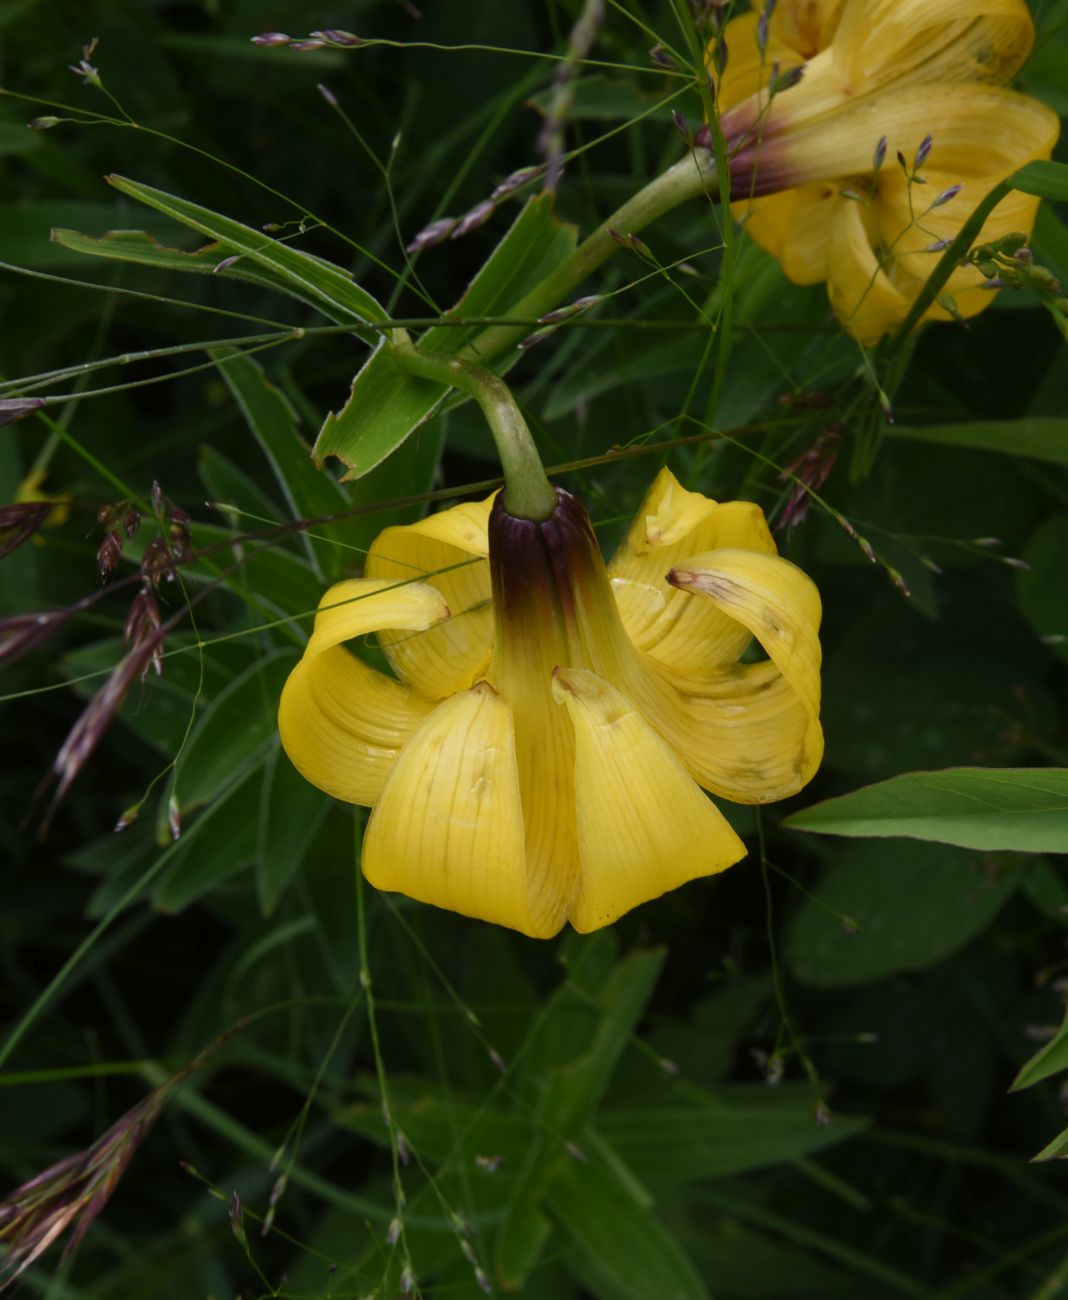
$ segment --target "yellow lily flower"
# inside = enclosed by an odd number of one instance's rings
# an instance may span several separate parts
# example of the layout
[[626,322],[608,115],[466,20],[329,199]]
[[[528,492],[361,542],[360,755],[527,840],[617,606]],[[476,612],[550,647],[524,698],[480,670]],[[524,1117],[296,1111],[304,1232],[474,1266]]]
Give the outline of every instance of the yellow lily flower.
[[[703,790],[741,803],[764,803],[794,794],[812,777],[821,759],[819,597],[812,580],[778,554],[761,510],[751,503],[718,503],[683,488],[666,469],[655,481],[616,556],[606,568],[584,507],[558,488],[556,510],[543,523],[512,517],[499,497],[446,510],[411,526],[387,528],[373,544],[363,578],[342,582],[326,592],[302,658],[287,681],[279,707],[279,728],[287,755],[308,780],[339,799],[373,807],[363,844],[362,871],[372,885],[546,939],[568,922],[583,933],[609,924],[633,907],[697,877],[721,872],[744,856],[745,846]],[[395,675],[379,673],[343,645],[374,631]],[[768,658],[738,662],[755,636]]]
[[[1042,103],[1004,88],[1028,57],[1035,31],[1026,0],[780,0],[767,23],[751,11],[728,22],[724,34],[729,57],[719,90],[722,129],[729,143],[735,211],[751,237],[779,260],[789,278],[800,285],[826,281],[836,316],[867,346],[903,321],[941,251],[988,191],[1024,164],[1049,157],[1059,134],[1059,118]],[[936,302],[923,319],[975,316],[994,297],[977,268],[959,268],[945,287],[956,311]],[[1014,192],[999,204],[977,237],[980,244],[1032,228],[1039,199]],[[773,68],[783,89],[770,92]],[[899,152],[907,161],[908,174],[894,160]]]

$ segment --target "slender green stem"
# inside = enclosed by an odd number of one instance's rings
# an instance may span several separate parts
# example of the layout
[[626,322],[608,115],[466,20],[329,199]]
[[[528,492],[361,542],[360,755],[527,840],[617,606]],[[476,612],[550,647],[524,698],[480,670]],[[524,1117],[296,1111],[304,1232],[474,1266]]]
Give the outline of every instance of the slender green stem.
[[[715,161],[710,151],[699,149],[689,154],[635,194],[578,246],[574,253],[509,310],[509,314],[517,318],[538,317],[558,306],[619,247],[612,232],[627,234],[635,233],[672,209],[690,200],[703,196],[715,200],[719,191]],[[461,354],[462,358],[487,364],[523,339],[529,328],[499,325],[487,328],[474,338]]]
[[528,427],[508,386],[494,373],[469,361],[421,352],[405,340],[391,345],[395,362],[411,374],[432,380],[467,393],[478,402],[489,425],[499,454],[505,481],[504,504],[509,513],[520,518],[543,521],[552,514],[557,504],[555,492],[545,472]]

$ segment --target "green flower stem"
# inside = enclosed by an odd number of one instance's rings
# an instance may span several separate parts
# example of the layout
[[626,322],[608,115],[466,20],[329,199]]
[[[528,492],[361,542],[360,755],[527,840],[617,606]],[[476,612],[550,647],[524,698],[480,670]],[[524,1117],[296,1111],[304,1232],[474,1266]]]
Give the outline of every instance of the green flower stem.
[[[390,343],[396,363],[410,373],[468,393],[478,402],[490,426],[501,461],[505,482],[504,504],[509,513],[520,518],[543,521],[556,509],[556,493],[548,480],[528,428],[508,386],[485,366],[515,346],[530,333],[529,326],[493,325],[480,332],[457,358],[448,358],[423,351],[409,341],[404,331],[395,332]],[[680,204],[702,196],[714,198],[719,190],[715,159],[707,149],[696,149],[634,195],[594,231],[573,254],[508,311],[512,317],[536,319],[561,304],[620,246],[614,235],[631,235]]]
[[488,423],[496,445],[505,481],[504,505],[510,515],[520,518],[538,521],[546,519],[554,512],[557,502],[555,491],[546,475],[529,429],[509,388],[498,375],[470,361],[421,352],[407,341],[393,343],[393,357],[397,364],[412,374],[467,393],[477,401]]
[[[591,273],[619,248],[612,232],[632,235],[675,207],[702,196],[715,200],[719,190],[715,158],[708,149],[695,149],[689,154],[635,194],[583,241],[571,256],[518,302],[509,306],[509,316],[536,319],[565,302]],[[460,354],[463,358],[487,364],[518,343],[530,332],[529,327],[500,325],[484,328]]]

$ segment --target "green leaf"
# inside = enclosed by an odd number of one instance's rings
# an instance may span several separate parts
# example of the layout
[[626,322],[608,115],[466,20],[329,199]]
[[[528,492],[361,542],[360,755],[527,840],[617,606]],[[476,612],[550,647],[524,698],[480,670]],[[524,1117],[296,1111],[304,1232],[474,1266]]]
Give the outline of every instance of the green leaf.
[[[116,219],[115,204],[80,200],[51,200],[27,200],[0,204],[0,259],[16,265],[52,271],[77,264],[81,261],[80,250],[67,248],[49,236],[55,227],[103,225]],[[152,214],[148,214],[147,224],[158,227],[161,234],[169,224]],[[153,239],[151,234],[143,233],[141,237],[147,241]]]
[[937,771],[908,773],[817,804],[786,818],[784,824],[794,829],[854,837],[907,837],[984,850],[1009,850],[1027,852],[1068,852],[1068,769],[991,769],[964,767]]
[[1068,1129],[1064,1129],[1056,1138],[1031,1159],[1036,1163],[1056,1159],[1061,1159],[1068,1155]]
[[[328,414],[313,448],[319,462],[333,455],[346,465],[345,479],[359,478],[380,463],[433,414],[452,390],[405,373],[396,364],[390,344],[384,337],[353,381],[348,400],[338,412]],[[483,327],[458,323],[473,317],[505,316],[509,308],[571,255],[578,243],[575,227],[561,223],[555,216],[553,195],[542,194],[529,201],[456,305],[442,318],[445,323],[432,327],[419,341],[420,348],[456,356]],[[514,349],[497,368],[506,370],[519,355]],[[491,366],[497,358],[480,356],[479,361]]]
[[634,953],[617,965],[606,982],[595,993],[595,1007],[600,1017],[586,1052],[570,1063],[557,1067],[549,1073],[543,1093],[541,1114],[553,1132],[571,1135],[594,1114],[623,1052],[629,1043],[654,989],[666,957],[665,949]]
[[[299,619],[299,624],[283,626],[277,633],[302,646],[310,627],[324,587],[305,556],[281,546],[243,542],[225,527],[197,523],[195,530],[196,543],[202,545],[233,540],[233,552],[216,552],[215,563],[220,569],[240,553],[242,565],[225,580],[226,589],[238,597],[247,608],[245,627],[287,618]],[[236,525],[240,531],[245,525],[238,519]]]
[[313,452],[318,464],[333,455],[347,467],[343,479],[358,479],[376,467],[421,425],[430,419],[450,391],[434,383],[408,374],[396,364],[394,351],[384,336],[354,378],[347,401],[339,411],[328,413],[315,442]]
[[50,238],[54,244],[76,253],[147,266],[162,270],[197,273],[250,283],[285,293],[322,311],[338,323],[349,323],[350,312],[324,306],[321,298],[301,289],[293,279],[270,266],[242,257],[230,265],[223,265],[233,251],[227,244],[214,242],[194,250],[182,250],[164,245],[148,232],[141,230],[112,230],[99,237],[87,235],[75,230],[58,227],[52,229]]
[[1025,193],[1060,202],[1068,200],[1068,165],[1051,161],[1035,161],[1018,170],[1010,179],[1014,188]]
[[[213,348],[208,352],[219,364],[219,371],[271,466],[294,519],[311,518],[338,513],[351,507],[346,491],[326,472],[315,467],[309,448],[296,431],[296,415],[286,397],[268,380],[261,367],[252,359],[244,356],[235,348]],[[341,520],[315,526],[316,539],[301,538],[321,575],[334,579],[357,557],[347,550],[353,530],[351,521]]]
[[1065,593],[1065,574],[1068,569],[1068,514],[1059,514],[1045,520],[1027,542],[1021,557],[1029,567],[1017,575],[1017,586],[1020,608],[1034,632],[1062,658],[1068,659],[1068,600]]
[[870,841],[839,848],[827,869],[811,887],[811,894],[792,919],[786,955],[791,969],[803,982],[822,987],[847,987],[879,979],[896,972],[922,969],[944,959],[986,928],[1028,873],[1015,858],[1011,864],[985,863],[970,852],[940,844],[910,844]]
[[253,767],[229,790],[185,829],[180,839],[171,846],[172,860],[154,892],[153,900],[156,907],[164,912],[176,912],[189,905],[220,882],[249,866],[254,859],[257,846],[258,817],[262,786],[262,755]]
[[580,1255],[580,1274],[593,1295],[609,1300],[709,1300],[709,1294],[693,1264],[664,1226],[649,1211],[647,1199],[639,1201],[608,1165],[596,1159],[585,1163],[571,1159],[562,1164],[552,1182],[548,1198],[548,1210]]
[[1055,463],[1068,465],[1068,419],[1056,417],[1030,417],[1016,420],[988,421],[926,426],[889,426],[886,431],[888,437],[959,448],[993,451]]
[[865,1117],[833,1116],[829,1125],[818,1124],[810,1090],[803,1085],[769,1089],[765,1086],[736,1085],[710,1093],[700,1105],[690,1103],[605,1110],[597,1119],[596,1129],[642,1181],[669,1182],[724,1177],[797,1159],[853,1137],[869,1125]]
[[279,747],[268,756],[262,790],[256,858],[258,895],[262,913],[269,917],[283,893],[299,870],[307,849],[332,805],[332,801],[299,774]]
[[116,175],[105,178],[115,188],[223,245],[230,254],[240,254],[285,280],[300,297],[306,298],[332,318],[346,321],[380,324],[388,320],[388,313],[340,267],[304,252],[209,209],[154,188]]
[[182,812],[213,799],[253,763],[260,759],[265,748],[275,735],[277,706],[282,686],[296,658],[294,651],[283,648],[255,663],[231,682],[211,703],[199,720],[176,765],[173,793]]
[[1032,1086],[1068,1068],[1068,1013],[1066,1013],[1061,1025],[1054,1037],[1023,1065],[1011,1086],[1011,1091],[1018,1091]]

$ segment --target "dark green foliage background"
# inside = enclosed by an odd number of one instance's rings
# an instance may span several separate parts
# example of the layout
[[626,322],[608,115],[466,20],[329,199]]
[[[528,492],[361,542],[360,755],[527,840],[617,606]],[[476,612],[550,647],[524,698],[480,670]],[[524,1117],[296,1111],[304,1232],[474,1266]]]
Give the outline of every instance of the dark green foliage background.
[[[999,450],[933,445],[888,429],[874,473],[854,482],[849,450],[868,395],[857,349],[830,319],[823,290],[791,287],[771,259],[745,243],[722,289],[716,219],[696,203],[645,232],[659,263],[689,262],[667,277],[620,253],[590,286],[624,290],[597,316],[530,352],[511,375],[548,462],[564,463],[637,441],[651,453],[569,474],[610,546],[664,457],[655,444],[715,427],[735,434],[670,454],[687,486],[780,510],[789,487],[777,473],[845,412],[844,450],[823,494],[876,548],[877,565],[819,508],[781,546],[818,581],[824,601],[826,763],[813,785],[788,806],[730,812],[753,850],[744,865],[637,910],[608,933],[541,944],[368,891],[365,920],[381,1050],[374,1051],[360,971],[352,812],[309,791],[277,753],[273,707],[307,622],[264,626],[313,609],[324,582],[298,540],[260,555],[197,607],[202,656],[187,625],[171,638],[163,677],[137,688],[41,840],[34,791],[97,679],[64,683],[117,662],[128,596],[115,592],[4,677],[0,1015],[13,1030],[95,923],[156,867],[35,1016],[0,1073],[0,1178],[12,1186],[83,1145],[239,1017],[263,1013],[175,1097],[74,1261],[29,1272],[26,1292],[53,1297],[398,1296],[407,1249],[421,1295],[481,1295],[464,1243],[493,1283],[535,1298],[1032,1297],[1068,1295],[1068,1181],[1059,1166],[1027,1163],[1066,1123],[1056,1080],[1011,1096],[1008,1084],[1061,1014],[1068,899],[1061,862],[907,842],[826,840],[780,827],[788,811],[900,772],[957,765],[1068,766],[1068,377],[1063,340],[1035,300],[1007,293],[969,327],[932,327],[919,338],[897,406],[898,430],[955,422]],[[560,51],[578,8],[573,0],[425,0],[420,19],[403,2],[340,0],[329,12],[298,3],[7,0],[0,8],[0,86],[24,96],[110,112],[104,97],[65,71],[91,36],[106,86],[145,130],[106,126],[25,130],[29,117],[63,110],[0,96],[0,261],[57,280],[0,270],[0,378],[269,328],[194,310],[205,304],[295,326],[321,323],[304,306],[253,287],[88,259],[48,241],[50,227],[146,229],[172,245],[196,247],[190,234],[107,188],[101,175],[115,171],[259,226],[298,217],[289,195],[363,248],[314,228],[295,243],[336,260],[401,317],[436,314],[410,289],[391,300],[400,244],[437,215],[463,213],[535,153],[542,101],[556,65],[506,51]],[[247,526],[205,506],[217,500],[278,520],[293,512],[223,380],[196,349],[63,381],[71,404],[0,431],[0,498],[7,501],[43,454],[50,489],[72,495],[70,520],[0,563],[0,614],[55,607],[94,589],[99,507],[122,496],[100,467],[145,499],[154,478],[191,516],[198,545]],[[656,74],[604,70],[578,94],[571,147],[617,132],[568,163],[560,214],[586,231],[681,152],[666,106],[634,121],[677,86]],[[490,439],[469,403],[420,430],[352,499],[370,503],[494,476]],[[344,335],[308,336],[257,358],[296,410],[305,439],[344,399],[364,346]],[[422,255],[417,274],[439,309],[455,301],[519,208],[513,201],[468,239]],[[656,32],[675,37],[670,3],[611,3],[596,57],[645,68]],[[1035,0],[1041,42],[1023,85],[1059,110],[1068,109],[1068,4]],[[332,24],[399,43],[350,53],[256,50],[251,34]],[[168,848],[165,782],[122,837],[110,828],[176,754],[191,715],[195,728],[177,767],[185,834]],[[411,1149],[401,1243],[387,1240],[398,1209],[376,1066]],[[1047,208],[1034,241],[1037,260],[1068,277],[1068,228]],[[1017,454],[1021,421],[1044,416],[1045,459]],[[283,1168],[290,1176],[269,1237],[254,1222]],[[780,395],[817,389],[834,397],[830,411],[786,410]],[[246,1204],[250,1263],[226,1220],[232,1191]],[[315,89],[328,83],[367,144],[365,151]],[[707,323],[729,295],[735,327],[711,343]],[[731,351],[717,409],[709,409],[718,347]],[[412,41],[491,46],[489,51],[409,48]],[[348,535],[365,544],[384,520],[374,515]],[[351,552],[316,552],[349,572]]]

